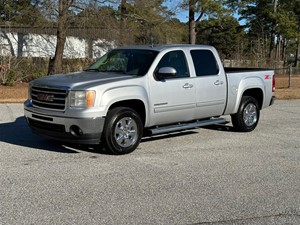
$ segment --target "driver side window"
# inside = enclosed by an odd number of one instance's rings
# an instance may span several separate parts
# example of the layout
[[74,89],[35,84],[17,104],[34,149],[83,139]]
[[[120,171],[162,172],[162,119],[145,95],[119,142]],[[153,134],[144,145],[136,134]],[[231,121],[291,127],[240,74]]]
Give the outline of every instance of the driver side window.
[[176,78],[189,77],[189,73],[188,69],[184,52],[178,50],[176,51],[172,51],[165,54],[160,61],[156,69],[158,71],[160,68],[165,67],[171,67],[175,69],[176,71],[176,76],[173,78]]

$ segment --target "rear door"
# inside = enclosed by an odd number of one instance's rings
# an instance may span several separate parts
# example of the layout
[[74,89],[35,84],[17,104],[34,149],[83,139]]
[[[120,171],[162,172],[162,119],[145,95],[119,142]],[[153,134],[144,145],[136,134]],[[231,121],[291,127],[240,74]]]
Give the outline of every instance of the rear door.
[[219,68],[216,58],[211,50],[207,49],[195,49],[190,51],[192,59],[194,65],[195,81],[196,92],[195,97],[196,105],[195,116],[198,118],[205,118],[209,117],[222,115],[226,104],[226,78],[223,70]]

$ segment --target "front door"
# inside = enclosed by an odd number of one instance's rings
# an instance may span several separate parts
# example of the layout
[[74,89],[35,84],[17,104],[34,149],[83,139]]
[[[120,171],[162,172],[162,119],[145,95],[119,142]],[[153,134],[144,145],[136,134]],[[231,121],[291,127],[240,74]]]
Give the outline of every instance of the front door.
[[166,67],[171,67],[175,69],[176,73],[175,77],[163,79],[157,79],[152,81],[150,87],[151,110],[153,110],[152,115],[153,115],[151,123],[153,125],[157,125],[168,124],[176,122],[192,120],[194,118],[195,106],[195,87],[194,80],[190,76],[184,52],[180,50],[172,51],[165,54],[160,61],[155,71],[157,71],[161,68]]

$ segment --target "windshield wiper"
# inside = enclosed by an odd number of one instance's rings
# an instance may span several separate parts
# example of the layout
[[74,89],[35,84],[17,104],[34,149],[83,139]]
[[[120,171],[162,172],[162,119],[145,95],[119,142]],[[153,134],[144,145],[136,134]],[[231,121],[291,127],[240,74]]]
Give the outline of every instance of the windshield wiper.
[[100,70],[98,69],[94,69],[88,68],[90,69],[86,69],[83,71],[93,71],[100,72]]
[[111,73],[115,73],[126,74],[126,72],[122,70],[97,70],[100,72]]

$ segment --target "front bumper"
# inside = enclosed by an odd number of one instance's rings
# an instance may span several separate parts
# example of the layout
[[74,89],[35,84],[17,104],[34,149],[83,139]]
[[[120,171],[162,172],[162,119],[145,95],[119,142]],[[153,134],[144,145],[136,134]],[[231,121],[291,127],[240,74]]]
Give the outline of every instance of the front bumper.
[[51,113],[41,113],[33,107],[25,103],[24,112],[27,122],[31,128],[34,133],[44,136],[48,138],[64,142],[79,144],[99,144],[100,142],[103,129],[105,121],[105,117],[64,117],[63,113],[60,115],[51,115]]

